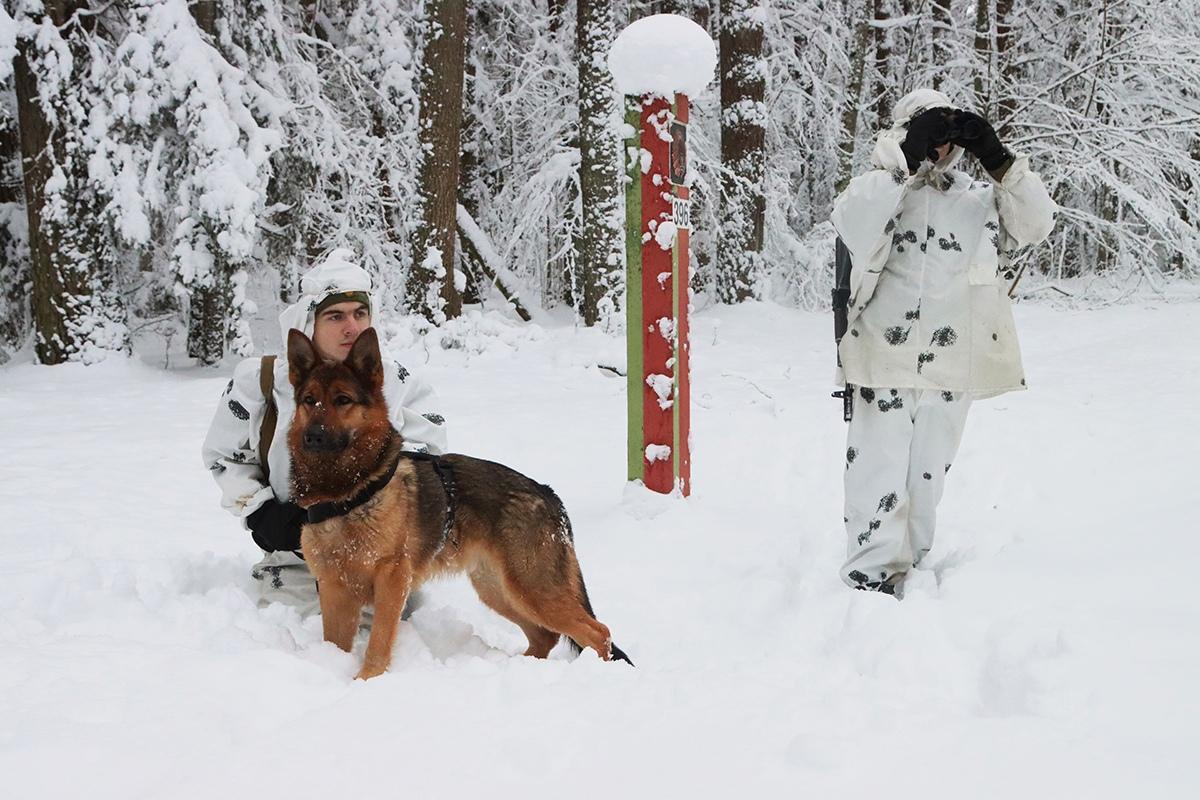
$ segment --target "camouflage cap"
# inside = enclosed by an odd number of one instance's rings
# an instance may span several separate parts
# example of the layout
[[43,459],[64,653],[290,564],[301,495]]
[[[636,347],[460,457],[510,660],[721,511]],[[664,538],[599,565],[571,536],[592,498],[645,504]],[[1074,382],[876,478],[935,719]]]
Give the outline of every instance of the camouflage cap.
[[348,292],[336,292],[328,295],[318,304],[314,311],[314,317],[330,306],[341,303],[348,302],[357,302],[365,305],[370,313],[370,298],[368,293],[364,291],[350,291]]

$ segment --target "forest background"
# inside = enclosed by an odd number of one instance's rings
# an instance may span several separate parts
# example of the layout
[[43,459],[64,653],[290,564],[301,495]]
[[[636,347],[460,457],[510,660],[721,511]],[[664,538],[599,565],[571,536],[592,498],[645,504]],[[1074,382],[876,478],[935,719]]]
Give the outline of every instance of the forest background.
[[625,148],[622,104],[604,62],[614,37],[628,22],[655,13],[681,13],[707,29],[719,46],[719,73],[706,91],[691,99],[688,179],[692,189],[692,286],[697,306],[760,299],[812,309],[829,305],[833,235],[828,219],[833,199],[852,174],[865,167],[874,136],[905,91],[932,85],[991,119],[1009,147],[1029,154],[1061,209],[1055,234],[1020,257],[1026,273],[1017,296],[1051,295],[1102,303],[1200,277],[1200,2],[1146,0],[163,0],[4,0],[0,18],[0,364],[29,349],[40,363],[91,362],[134,350],[145,338],[186,343],[186,355],[200,365],[255,352],[249,321],[260,309],[294,299],[302,271],[337,248],[350,248],[377,279],[384,315],[407,315],[415,327],[440,325],[474,302],[517,310],[566,309],[582,324],[622,328]]

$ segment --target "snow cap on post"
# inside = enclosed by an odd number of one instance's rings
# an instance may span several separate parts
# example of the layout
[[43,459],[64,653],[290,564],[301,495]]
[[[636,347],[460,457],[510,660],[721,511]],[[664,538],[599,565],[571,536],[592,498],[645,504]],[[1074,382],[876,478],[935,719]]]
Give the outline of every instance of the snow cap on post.
[[706,31],[695,22],[679,15],[659,14],[640,19],[627,26],[616,38],[609,53],[608,65],[619,91],[626,95],[656,95],[672,98],[677,92],[694,98],[712,81],[717,61],[716,45]]

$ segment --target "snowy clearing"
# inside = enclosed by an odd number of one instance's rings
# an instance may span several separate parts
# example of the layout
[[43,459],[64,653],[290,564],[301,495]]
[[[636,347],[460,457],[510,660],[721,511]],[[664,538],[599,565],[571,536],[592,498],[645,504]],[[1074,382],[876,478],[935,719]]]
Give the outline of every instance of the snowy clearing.
[[1200,557],[1194,509],[1200,486],[1193,463],[1200,440],[1200,303],[1155,301],[1084,312],[1021,304],[1016,309],[1031,390],[976,404],[942,504],[936,549],[902,601],[847,590],[835,574],[845,550],[840,504],[845,432],[838,401],[829,398],[832,355],[829,317],[760,304],[706,310],[693,318],[694,496],[684,502],[624,486],[625,382],[595,365],[623,363],[624,342],[564,324],[516,327],[491,316],[459,323],[461,348],[393,350],[441,392],[454,450],[504,462],[554,486],[572,513],[583,570],[594,606],[638,668],[561,655],[543,663],[524,657],[520,630],[480,606],[463,580],[440,583],[400,635],[391,672],[369,683],[353,682],[364,642],[351,657],[321,642],[320,621],[279,606],[258,609],[247,570],[258,550],[224,511],[199,455],[200,442],[231,369],[168,371],[137,362],[0,369],[0,509],[0,770],[8,797],[170,798],[363,796],[450,797],[889,797],[954,798],[1187,796],[1200,788],[1195,768],[1200,632],[1186,569]]

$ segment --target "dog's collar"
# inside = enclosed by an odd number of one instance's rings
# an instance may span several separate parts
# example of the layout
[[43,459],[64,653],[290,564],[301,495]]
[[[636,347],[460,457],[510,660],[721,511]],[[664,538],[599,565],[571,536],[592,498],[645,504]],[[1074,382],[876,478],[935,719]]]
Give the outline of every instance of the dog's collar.
[[385,472],[373,481],[358,494],[346,501],[322,503],[307,507],[307,524],[314,524],[345,515],[367,502],[390,482],[403,458],[408,458],[415,461],[422,460],[430,462],[442,485],[446,498],[446,506],[442,534],[442,545],[448,542],[458,546],[451,536],[455,521],[457,501],[457,494],[453,474],[448,464],[442,463],[440,457],[424,452],[412,452],[398,451]]
[[379,477],[372,481],[358,494],[346,501],[321,503],[316,504],[307,508],[307,522],[313,525],[339,516],[343,516],[366,503],[392,479],[404,454],[402,451],[398,451],[391,461],[390,465]]

